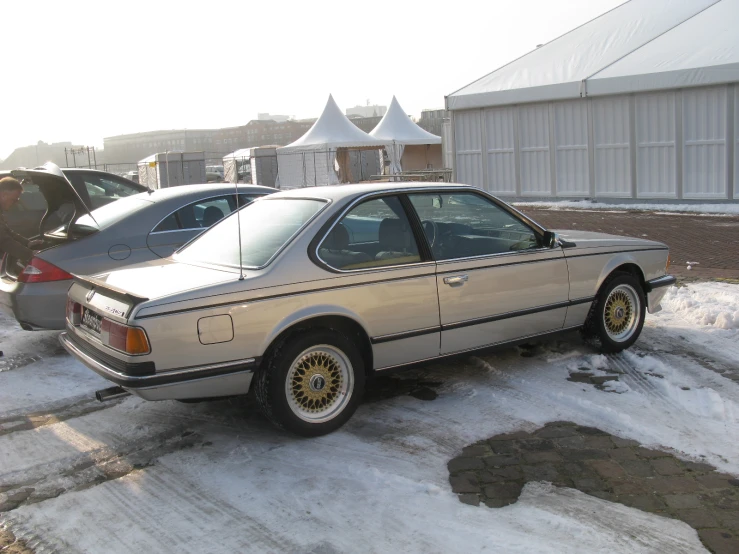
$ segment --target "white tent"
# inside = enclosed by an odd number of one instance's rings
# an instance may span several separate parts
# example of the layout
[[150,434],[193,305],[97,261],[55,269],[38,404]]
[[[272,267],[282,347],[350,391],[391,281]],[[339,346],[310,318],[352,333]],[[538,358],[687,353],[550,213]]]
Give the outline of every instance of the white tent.
[[[369,135],[384,142],[390,163],[390,174],[396,174],[405,169],[426,169],[429,162],[428,158],[429,150],[428,145],[438,145],[438,157],[437,166],[441,167],[441,137],[425,131],[410,119],[400,106],[394,95],[388,110],[376,127],[371,131]],[[421,149],[427,161],[420,167],[404,167],[402,160],[404,152],[406,146],[427,146]]]
[[[687,21],[722,0],[632,0],[561,36],[453,93],[447,97],[447,108],[451,110],[580,97],[585,94],[585,82],[599,72],[613,65],[659,37],[664,38]],[[724,0],[735,17],[726,20],[736,26],[736,1]],[[697,37],[688,37],[687,45],[706,51]],[[674,51],[663,51],[664,56],[679,63]],[[710,25],[703,28],[710,32],[714,28]]]
[[[353,151],[374,150],[375,158],[378,150],[384,147],[383,142],[370,136],[352,123],[341,111],[330,95],[322,114],[309,130],[299,139],[284,147],[277,149],[278,169],[280,189],[351,182],[357,178],[352,169],[357,168],[363,173],[362,168],[367,162],[358,151],[354,158],[349,153]],[[355,163],[359,159],[359,166]],[[379,170],[379,163],[375,171]]]
[[446,107],[450,110],[455,181],[479,186],[496,194],[517,197],[599,197],[739,200],[739,32],[739,0],[630,0],[447,96]]

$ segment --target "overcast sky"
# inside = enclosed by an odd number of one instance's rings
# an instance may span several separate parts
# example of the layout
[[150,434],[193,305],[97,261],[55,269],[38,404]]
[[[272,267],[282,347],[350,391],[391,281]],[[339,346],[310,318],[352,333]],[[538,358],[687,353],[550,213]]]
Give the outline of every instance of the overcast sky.
[[616,6],[624,0],[458,0],[445,2],[413,1],[232,1],[178,2],[121,0],[29,1],[2,1],[2,46],[0,53],[3,71],[0,159],[8,156],[15,147],[44,142],[66,141],[102,147],[104,137],[134,132],[176,128],[209,128],[243,125],[262,112],[317,118],[331,92],[342,110],[364,103],[388,105],[394,93],[407,113],[418,116],[423,108],[443,108],[444,96],[521,55]]

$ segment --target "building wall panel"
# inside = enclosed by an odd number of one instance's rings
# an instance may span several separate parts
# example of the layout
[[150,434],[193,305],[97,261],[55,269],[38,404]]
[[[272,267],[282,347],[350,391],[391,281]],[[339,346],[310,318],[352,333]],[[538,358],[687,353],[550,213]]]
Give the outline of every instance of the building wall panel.
[[575,100],[576,101],[560,102],[554,104],[555,124],[555,134],[556,191],[558,195],[587,195],[589,191],[588,123],[587,118],[587,105],[585,101]]
[[551,196],[550,148],[549,133],[549,119],[548,106],[544,104],[522,106],[518,107],[519,123],[519,134],[521,174],[521,194],[532,196]]
[[684,167],[683,186],[683,197],[688,198],[727,198],[727,192],[727,139],[727,87],[711,87],[713,88],[690,89],[683,91],[683,127],[684,147],[683,163]]
[[492,193],[516,194],[515,155],[515,143],[514,108],[504,108],[485,110],[485,118],[487,145],[486,160],[488,166],[486,190]]
[[630,135],[629,114],[629,98],[624,96],[593,98],[593,126],[595,153],[594,157],[595,169],[595,196],[624,197],[632,196],[631,181]]
[[667,93],[641,94],[636,96],[637,178],[637,196],[644,198],[675,198],[677,193],[676,141],[675,110],[675,95],[672,91]]
[[455,126],[456,172],[458,182],[483,188],[482,165],[482,125],[481,110],[465,111],[456,113],[454,119]]

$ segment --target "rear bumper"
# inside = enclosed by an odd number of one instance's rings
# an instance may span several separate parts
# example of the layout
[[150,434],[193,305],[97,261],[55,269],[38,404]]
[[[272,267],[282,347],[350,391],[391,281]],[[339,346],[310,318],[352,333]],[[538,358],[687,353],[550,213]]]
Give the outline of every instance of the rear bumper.
[[65,328],[65,309],[68,289],[73,284],[71,280],[56,281],[45,283],[22,283],[3,276],[0,280],[0,309],[12,315],[27,330],[38,329],[61,330]]
[[254,372],[258,366],[259,359],[254,358],[194,367],[181,368],[148,375],[131,375],[121,368],[115,368],[94,353],[94,348],[83,345],[80,340],[71,337],[72,331],[62,332],[59,338],[61,345],[73,356],[104,378],[147,400],[160,400],[202,398],[247,394]]
[[649,313],[656,313],[662,310],[660,304],[669,287],[676,283],[676,278],[670,275],[666,275],[659,278],[646,282],[647,302],[647,306]]

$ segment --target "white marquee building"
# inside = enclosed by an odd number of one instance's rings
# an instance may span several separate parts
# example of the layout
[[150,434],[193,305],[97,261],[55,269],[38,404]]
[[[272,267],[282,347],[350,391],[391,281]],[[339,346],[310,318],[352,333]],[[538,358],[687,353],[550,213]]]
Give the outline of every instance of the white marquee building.
[[446,97],[446,107],[451,113],[451,143],[456,181],[475,185],[500,196],[538,198],[564,197],[711,200],[739,200],[739,11],[739,0],[631,0],[466,86]]

